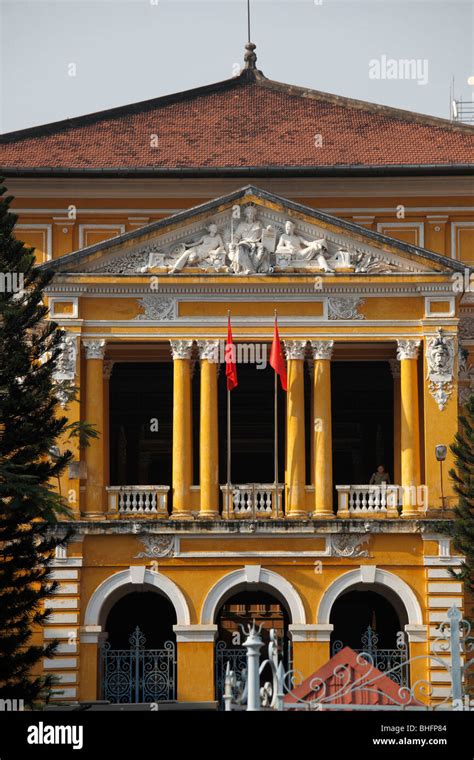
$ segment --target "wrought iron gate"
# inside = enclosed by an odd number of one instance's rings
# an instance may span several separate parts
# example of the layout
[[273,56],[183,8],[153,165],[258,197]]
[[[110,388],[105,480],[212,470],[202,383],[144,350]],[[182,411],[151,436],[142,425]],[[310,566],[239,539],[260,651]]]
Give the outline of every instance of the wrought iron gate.
[[[367,653],[370,657],[371,662],[373,666],[382,672],[387,672],[390,678],[401,686],[409,686],[409,668],[408,664],[409,656],[408,647],[405,642],[399,644],[396,648],[390,649],[386,649],[378,648],[378,635],[373,628],[369,625],[367,629],[361,638],[362,648],[354,650],[357,654]],[[339,640],[334,642],[331,654],[334,655],[338,652],[345,646],[343,642]]]
[[109,641],[101,646],[101,667],[103,690],[103,698],[113,703],[144,703],[175,699],[176,664],[175,645],[172,641],[165,642],[162,649],[146,649],[146,637],[137,626],[129,639],[130,649],[112,649]]

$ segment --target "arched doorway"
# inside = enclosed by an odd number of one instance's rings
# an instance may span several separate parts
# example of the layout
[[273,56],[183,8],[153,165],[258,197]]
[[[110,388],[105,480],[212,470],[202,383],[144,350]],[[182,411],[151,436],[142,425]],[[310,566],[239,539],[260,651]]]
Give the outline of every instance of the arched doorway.
[[[261,651],[261,662],[266,658],[271,630],[275,630],[280,655],[287,671],[291,666],[291,644],[288,634],[290,616],[285,604],[273,594],[261,589],[237,592],[224,601],[217,612],[216,621],[218,628],[216,644],[215,669],[216,699],[222,704],[227,661],[238,678],[246,667],[246,650],[243,645],[246,638],[245,632],[254,622],[257,627],[261,627],[261,634],[264,644]],[[267,665],[261,672],[261,685],[272,680],[270,667]]]
[[102,694],[102,698],[114,703],[145,703],[175,700],[176,668],[176,651],[173,626],[177,621],[174,606],[166,596],[153,590],[130,591],[113,603],[105,618],[104,629],[107,634],[107,641],[102,645],[100,654]]
[[334,627],[331,636],[331,655],[335,654],[343,648],[347,646],[359,653],[365,653],[369,655],[374,666],[391,677],[395,681],[403,686],[409,684],[408,661],[408,646],[404,631],[408,618],[405,608],[395,593],[385,587],[373,583],[368,590],[366,583],[350,587],[336,599],[331,609],[330,622]]

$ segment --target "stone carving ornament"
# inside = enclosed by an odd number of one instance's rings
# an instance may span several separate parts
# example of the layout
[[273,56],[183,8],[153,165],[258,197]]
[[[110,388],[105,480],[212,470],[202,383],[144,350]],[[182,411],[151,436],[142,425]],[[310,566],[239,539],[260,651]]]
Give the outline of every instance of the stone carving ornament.
[[57,381],[64,381],[62,380],[72,381],[75,379],[76,371],[77,349],[77,336],[71,333],[65,332],[61,346],[62,352],[57,362],[54,374],[54,379]]
[[400,265],[349,245],[342,246],[323,237],[313,239],[297,230],[295,222],[288,218],[285,222],[267,224],[260,220],[256,204],[248,203],[242,207],[238,204],[233,209],[232,218],[220,226],[213,220],[208,221],[203,232],[196,236],[178,243],[152,243],[116,259],[97,265],[93,271],[117,274],[146,273],[163,268],[171,275],[177,274],[189,267],[199,268],[205,271],[239,275],[269,274],[275,271],[296,270],[306,270],[327,272],[342,271],[360,273],[388,273],[392,271],[404,271]]
[[155,558],[174,557],[176,552],[174,536],[168,536],[146,535],[139,539],[144,547],[144,551],[140,552],[135,555],[135,558]]
[[364,300],[355,296],[347,296],[343,297],[328,297],[328,319],[333,320],[362,320],[366,318],[359,313],[358,309],[364,302]]
[[437,337],[428,339],[426,347],[427,375],[430,392],[437,403],[440,410],[444,409],[453,391],[454,360],[455,356],[455,344],[453,335],[446,337],[442,328],[439,328]]
[[330,538],[331,550],[331,555],[341,557],[351,558],[362,557],[368,557],[369,553],[367,549],[361,549],[362,545],[368,543],[370,540],[370,535],[363,535],[331,534]]
[[143,309],[143,313],[134,318],[138,321],[151,320],[159,321],[166,320],[174,320],[176,317],[176,299],[170,296],[162,296],[154,294],[144,296],[139,299],[139,306]]

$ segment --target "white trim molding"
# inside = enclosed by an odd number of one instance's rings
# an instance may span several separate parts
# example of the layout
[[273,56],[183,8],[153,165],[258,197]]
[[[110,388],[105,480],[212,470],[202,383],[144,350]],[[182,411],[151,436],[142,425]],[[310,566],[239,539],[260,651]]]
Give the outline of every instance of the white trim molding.
[[420,247],[424,247],[424,222],[408,221],[402,222],[396,221],[391,222],[378,222],[376,228],[379,233],[392,237],[395,237],[387,231],[386,233],[386,228],[391,229],[397,229],[395,228],[417,230],[417,241],[414,245]]
[[249,565],[243,568],[233,571],[221,578],[209,591],[202,606],[201,625],[209,625],[214,623],[219,608],[230,592],[248,589],[253,584],[258,584],[276,592],[286,602],[293,625],[306,625],[306,615],[303,603],[297,591],[292,584],[276,572],[263,568],[259,565]]
[[116,572],[101,583],[92,594],[86,609],[84,621],[84,626],[101,626],[102,611],[112,602],[116,594],[120,589],[125,592],[127,587],[131,587],[136,584],[153,587],[162,592],[172,603],[176,613],[178,625],[189,625],[190,621],[189,609],[183,593],[173,581],[161,573],[145,569],[143,574],[141,567],[137,571],[137,566],[132,566],[126,570]]
[[99,232],[103,230],[114,230],[117,232],[113,235],[110,235],[110,238],[115,237],[124,233],[125,233],[126,225],[122,223],[112,224],[103,224],[85,223],[78,226],[79,232],[79,250],[87,246],[87,232]]
[[[43,232],[43,252],[45,256],[45,261],[49,261],[52,260],[52,224],[48,223],[17,223],[15,226],[15,232],[20,230],[36,232]],[[17,236],[21,239],[21,235]]]
[[193,625],[173,625],[173,630],[176,635],[176,639],[177,643],[193,643],[198,642],[211,643],[215,641],[218,631],[218,626],[215,624],[204,625],[200,624],[195,624]]
[[[457,260],[461,260],[459,255],[458,244],[460,242],[459,237],[459,233],[467,229],[474,227],[474,221],[458,221],[460,222],[453,221],[451,224],[451,257]],[[468,265],[468,262],[465,263]]]
[[334,628],[333,624],[315,624],[297,625],[289,624],[289,630],[293,643],[310,642],[329,642]]
[[[421,607],[414,592],[406,582],[393,573],[376,567],[366,565],[344,573],[331,583],[324,593],[319,605],[317,617],[318,624],[329,624],[332,607],[341,594],[352,586],[362,583],[385,585],[400,598],[406,610],[409,625],[423,625],[423,617]],[[371,568],[371,572],[366,571],[367,566]]]

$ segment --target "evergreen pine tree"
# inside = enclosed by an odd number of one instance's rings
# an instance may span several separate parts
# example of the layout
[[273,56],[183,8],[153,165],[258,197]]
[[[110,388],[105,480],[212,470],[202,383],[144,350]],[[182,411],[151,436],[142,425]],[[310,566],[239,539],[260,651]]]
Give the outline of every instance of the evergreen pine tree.
[[64,541],[53,528],[55,523],[69,514],[53,485],[72,457],[69,451],[52,458],[51,451],[68,427],[67,419],[58,408],[53,373],[61,352],[62,332],[55,323],[45,320],[48,310],[43,301],[43,291],[52,276],[36,269],[33,250],[15,238],[13,230],[18,217],[10,211],[11,197],[5,197],[5,187],[0,187],[0,200],[0,698],[5,699],[22,699],[26,705],[33,705],[48,698],[52,678],[30,675],[42,659],[53,655],[57,646],[56,640],[43,645],[31,643],[33,629],[48,620],[42,602],[54,592],[56,585],[51,579],[51,565],[55,547]]
[[455,548],[465,556],[465,561],[462,566],[460,572],[456,572],[456,576],[464,581],[466,589],[472,593],[474,589],[474,394],[472,394],[464,408],[464,412],[460,417],[460,428],[450,448],[455,456],[456,470],[452,469],[450,475],[454,483],[454,488],[459,497],[459,501],[455,511],[455,517],[452,535]]

